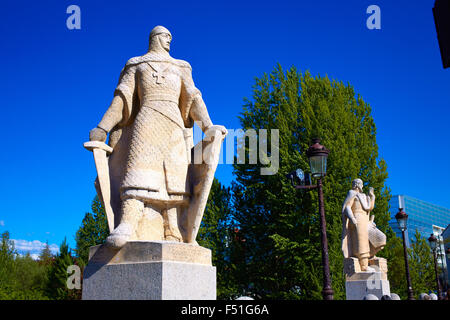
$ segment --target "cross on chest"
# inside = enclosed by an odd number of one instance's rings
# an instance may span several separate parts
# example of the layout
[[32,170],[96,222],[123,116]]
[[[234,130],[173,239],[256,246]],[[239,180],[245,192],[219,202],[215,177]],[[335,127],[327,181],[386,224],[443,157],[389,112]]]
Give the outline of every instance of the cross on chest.
[[165,79],[165,75],[163,75],[161,71],[155,71],[157,72],[153,72],[152,75],[155,79],[156,77],[156,83],[159,84],[163,83],[163,79]]
[[168,65],[165,69],[164,66],[165,65],[161,65],[154,63],[148,63],[153,70],[151,74],[154,79],[155,77],[156,84],[163,84],[166,77],[165,72],[168,68]]

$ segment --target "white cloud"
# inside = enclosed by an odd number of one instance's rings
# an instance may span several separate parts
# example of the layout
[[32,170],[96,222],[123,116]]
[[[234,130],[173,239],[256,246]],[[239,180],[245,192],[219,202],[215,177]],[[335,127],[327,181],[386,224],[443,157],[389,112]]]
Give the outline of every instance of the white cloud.
[[[41,255],[38,254],[30,254],[30,257],[34,260],[39,260],[39,256]],[[22,257],[26,255],[24,254],[20,254],[19,252],[18,256]]]
[[[18,239],[11,239],[14,243],[15,248],[18,252],[19,254],[23,255],[29,252],[32,257],[34,258],[39,255],[46,245],[46,243],[36,240],[30,241]],[[59,246],[55,244],[49,244],[50,249],[53,254],[55,254],[59,252]]]
[[34,260],[39,260],[39,255],[37,254],[31,254],[31,258]]
[[5,224],[4,220],[0,220],[0,226],[4,226]]

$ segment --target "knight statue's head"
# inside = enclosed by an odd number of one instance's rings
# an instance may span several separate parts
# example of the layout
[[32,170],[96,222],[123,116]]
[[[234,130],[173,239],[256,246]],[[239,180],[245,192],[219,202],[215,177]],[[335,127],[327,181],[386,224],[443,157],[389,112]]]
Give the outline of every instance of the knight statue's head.
[[149,50],[158,50],[162,49],[168,52],[170,51],[170,44],[172,40],[172,36],[169,30],[162,26],[157,26],[152,29],[152,30],[149,37]]
[[359,192],[363,192],[363,181],[361,179],[357,178],[352,181],[352,189],[355,190],[359,190]]

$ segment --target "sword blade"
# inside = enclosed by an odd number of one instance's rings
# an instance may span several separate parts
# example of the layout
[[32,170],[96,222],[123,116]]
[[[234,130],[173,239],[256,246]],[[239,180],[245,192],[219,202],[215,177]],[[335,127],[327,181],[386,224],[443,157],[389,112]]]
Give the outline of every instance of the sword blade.
[[99,148],[95,148],[91,151],[93,151],[94,159],[98,175],[98,180],[100,189],[106,214],[107,218],[108,226],[111,233],[114,229],[114,214],[111,205],[111,195],[109,173],[109,169],[107,156],[105,150]]

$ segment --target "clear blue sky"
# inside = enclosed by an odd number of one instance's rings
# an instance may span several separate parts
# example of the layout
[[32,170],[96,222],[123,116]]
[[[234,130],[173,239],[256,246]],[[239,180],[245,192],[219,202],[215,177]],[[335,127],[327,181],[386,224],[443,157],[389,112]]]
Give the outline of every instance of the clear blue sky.
[[[110,103],[120,71],[128,58],[146,53],[149,32],[156,25],[165,25],[173,34],[171,56],[189,61],[193,68],[194,81],[202,93],[214,122],[230,128],[239,128],[238,116],[244,97],[250,97],[254,78],[272,70],[278,61],[285,68],[295,65],[298,69],[351,83],[371,106],[378,131],[377,136],[380,154],[387,162],[389,175],[388,184],[394,194],[405,194],[450,208],[449,183],[450,177],[449,160],[450,70],[442,68],[432,13],[434,0],[412,1],[355,0],[351,1],[181,1],[72,1],[2,1],[0,16],[2,70],[0,80],[3,140],[0,150],[1,185],[0,231],[9,230],[13,239],[59,244],[65,236],[74,248],[74,235],[95,194],[93,183],[96,176],[92,155],[82,147],[91,128],[95,127]],[[81,9],[81,30],[68,30],[66,26],[66,7],[76,3]],[[366,7],[376,3],[381,9],[381,30],[366,29]],[[216,173],[220,181],[228,185],[232,179],[230,166],[221,165]],[[429,155],[434,147],[439,149],[433,159]]]

